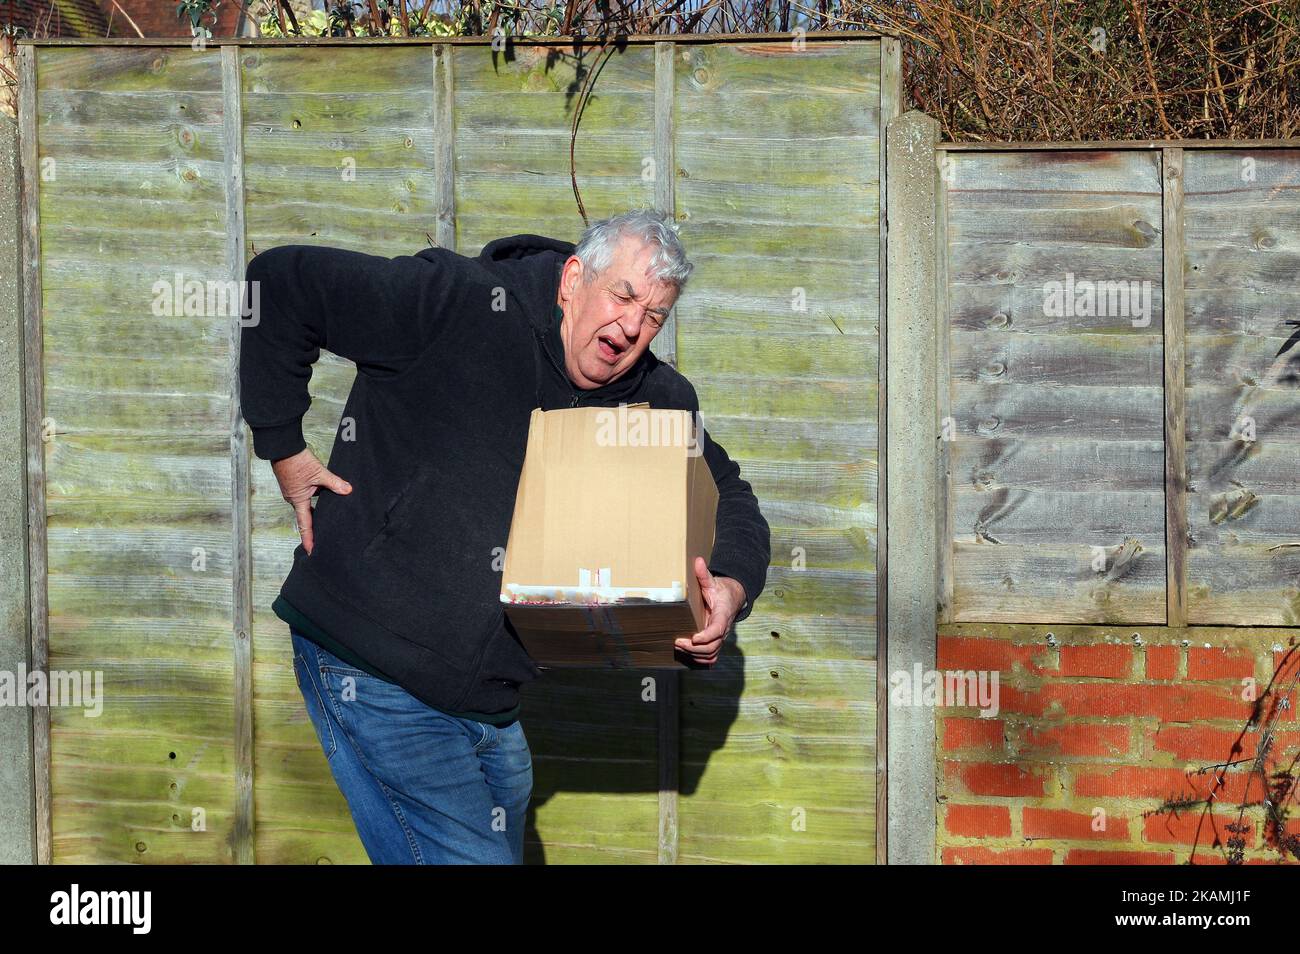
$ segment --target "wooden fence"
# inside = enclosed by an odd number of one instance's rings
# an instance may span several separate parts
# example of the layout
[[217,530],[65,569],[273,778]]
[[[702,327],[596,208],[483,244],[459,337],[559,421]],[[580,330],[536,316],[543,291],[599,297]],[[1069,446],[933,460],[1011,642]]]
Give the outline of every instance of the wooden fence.
[[1295,280],[1300,260],[1300,150],[1285,143],[1116,144],[1075,147],[941,147],[937,154],[940,244],[938,262],[941,467],[945,475],[939,534],[941,621],[1287,626],[1300,625],[1300,348],[1294,348],[1300,298]]
[[[575,239],[581,228],[569,179],[569,139],[576,93],[599,51],[555,40],[493,49],[486,41],[290,43],[40,42],[21,46],[29,485],[33,661],[57,669],[102,670],[107,704],[97,720],[59,707],[36,712],[38,856],[57,862],[357,862],[365,857],[312,732],[294,681],[286,626],[269,611],[298,540],[269,466],[254,458],[237,408],[237,321],[225,315],[157,314],[155,283],[238,279],[254,251],[285,243],[321,243],[398,256],[436,242],[471,255],[492,238],[525,231]],[[527,688],[522,719],[535,756],[536,785],[527,841],[529,860],[661,862],[872,861],[876,854],[877,474],[880,408],[882,123],[897,111],[897,42],[886,37],[630,38],[601,68],[576,137],[576,176],[592,218],[652,203],[674,212],[698,271],[661,343],[698,388],[706,423],[753,483],[774,533],[768,590],[714,671],[665,679],[656,705],[642,702],[642,673],[552,673]],[[324,354],[313,377],[307,439],[326,457],[354,373],[350,364]]]

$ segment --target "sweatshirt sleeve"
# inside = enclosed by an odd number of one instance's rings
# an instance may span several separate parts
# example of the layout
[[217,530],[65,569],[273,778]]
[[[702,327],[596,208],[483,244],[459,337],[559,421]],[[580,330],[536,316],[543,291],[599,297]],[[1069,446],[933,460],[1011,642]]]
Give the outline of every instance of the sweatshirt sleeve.
[[711,573],[732,578],[740,583],[746,595],[746,603],[736,617],[738,623],[749,616],[755,602],[765,587],[770,556],[770,531],[749,482],[741,478],[739,465],[729,457],[724,448],[713,440],[704,428],[704,455],[717,486],[719,497],[715,528],[715,539],[709,567]]
[[[765,586],[771,555],[770,530],[750,483],[740,477],[740,467],[701,425],[703,455],[714,479],[719,497],[715,523],[714,546],[707,568],[713,575],[733,578],[742,586],[747,600],[736,618],[736,622],[747,619]],[[662,383],[658,388],[656,406],[689,410],[699,421],[700,407],[697,392],[686,377],[668,366],[659,364]]]
[[356,363],[359,372],[381,377],[399,373],[432,344],[443,323],[437,319],[451,308],[457,291],[451,250],[438,248],[392,258],[325,246],[283,245],[262,251],[247,264],[240,338],[240,409],[252,433],[254,455],[272,461],[298,453],[306,446],[301,422],[310,404],[308,384],[322,348]]

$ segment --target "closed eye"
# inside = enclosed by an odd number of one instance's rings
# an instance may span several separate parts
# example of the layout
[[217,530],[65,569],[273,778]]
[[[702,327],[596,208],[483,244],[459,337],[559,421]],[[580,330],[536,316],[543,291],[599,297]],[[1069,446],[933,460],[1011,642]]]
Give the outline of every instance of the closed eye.
[[[656,329],[661,327],[666,319],[665,315],[652,312],[647,312],[646,317]],[[611,290],[609,294],[623,304],[632,301],[631,297]]]

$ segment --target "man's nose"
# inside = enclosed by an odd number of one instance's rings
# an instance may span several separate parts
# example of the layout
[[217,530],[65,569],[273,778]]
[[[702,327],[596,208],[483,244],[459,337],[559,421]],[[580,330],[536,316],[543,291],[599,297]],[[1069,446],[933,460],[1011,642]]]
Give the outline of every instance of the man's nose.
[[644,321],[644,315],[639,309],[629,312],[625,312],[623,316],[619,318],[619,323],[624,335],[629,341],[633,341],[638,337]]

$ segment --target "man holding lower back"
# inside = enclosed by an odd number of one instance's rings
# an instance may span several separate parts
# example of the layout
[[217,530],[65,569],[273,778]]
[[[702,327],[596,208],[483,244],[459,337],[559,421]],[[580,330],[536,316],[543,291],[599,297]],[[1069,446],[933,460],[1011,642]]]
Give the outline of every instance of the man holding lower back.
[[[375,864],[521,863],[525,813],[532,786],[531,757],[519,718],[519,687],[540,673],[509,627],[500,602],[500,553],[506,544],[532,409],[644,403],[698,412],[694,387],[648,350],[692,271],[674,227],[659,212],[633,211],[591,225],[577,244],[525,233],[492,241],[472,259],[439,247],[389,259],[341,249],[292,245],[265,250],[248,263],[246,278],[258,284],[258,313],[241,332],[241,404],[257,456],[270,462],[302,537],[273,610],[290,625],[295,673],[311,721],[370,858]],[[702,447],[720,493],[713,554],[695,565],[708,612],[705,629],[677,643],[684,655],[711,665],[733,623],[747,616],[765,584],[771,537],[750,486],[705,430]],[[307,385],[321,347],[356,363],[357,371],[326,470],[306,446],[300,422],[310,403]],[[646,488],[645,505],[654,506],[654,487]]]

